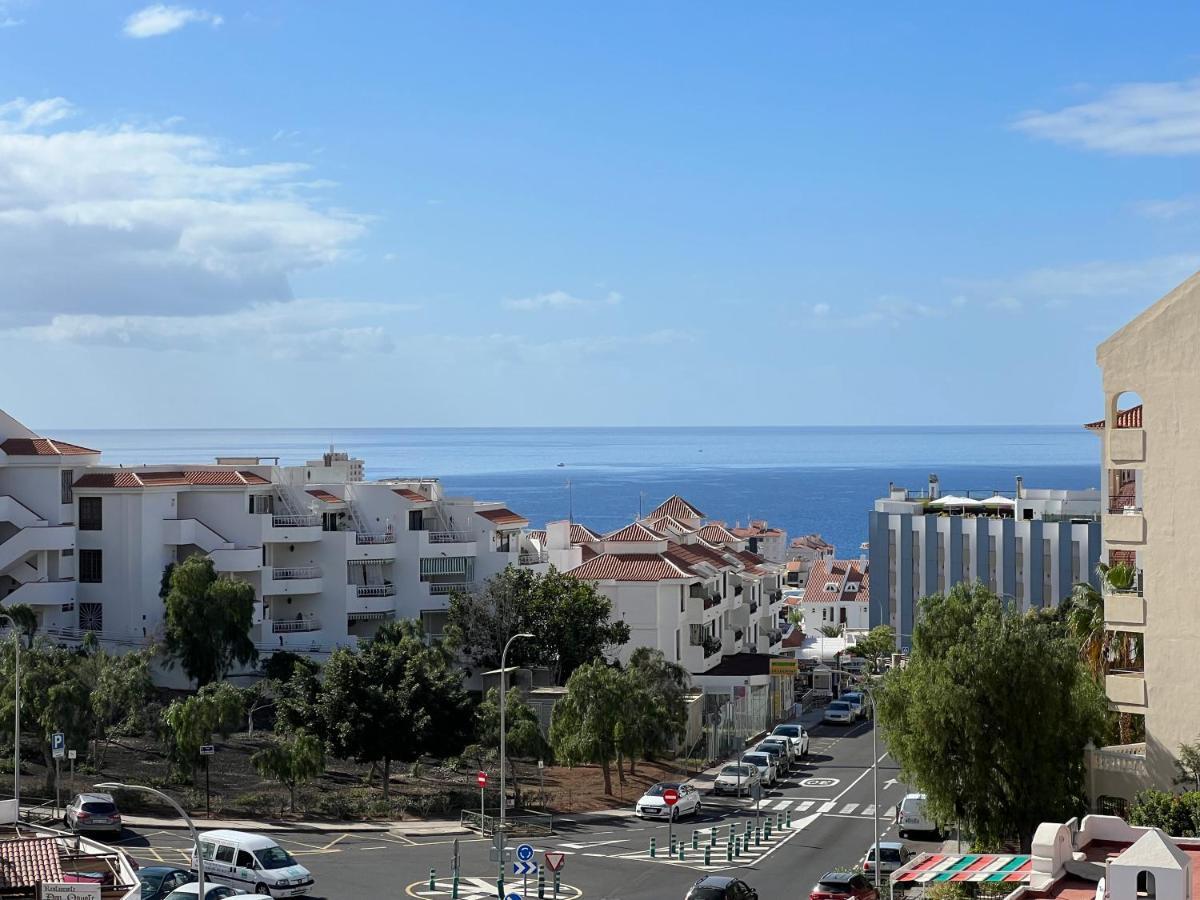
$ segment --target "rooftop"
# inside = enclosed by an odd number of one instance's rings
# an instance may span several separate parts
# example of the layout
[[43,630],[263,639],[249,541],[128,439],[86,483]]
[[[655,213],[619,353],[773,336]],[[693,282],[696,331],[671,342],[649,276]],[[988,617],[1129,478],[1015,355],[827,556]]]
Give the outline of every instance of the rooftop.
[[[1139,404],[1129,409],[1117,412],[1115,427],[1119,429],[1128,428],[1143,428],[1143,406]],[[1106,427],[1105,419],[1084,424],[1083,428],[1094,431],[1103,431]]]
[[649,518],[653,519],[662,516],[669,516],[679,519],[700,519],[704,517],[704,513],[678,495],[672,495],[651,512]]
[[87,472],[74,482],[75,488],[102,489],[137,489],[151,487],[225,486],[239,487],[269,485],[271,481],[253,472],[230,469],[167,470],[153,469],[120,469],[106,472]]
[[15,437],[4,440],[0,445],[0,451],[10,456],[53,456],[76,455],[98,455],[101,451],[83,447],[63,441],[42,437],[24,438]]

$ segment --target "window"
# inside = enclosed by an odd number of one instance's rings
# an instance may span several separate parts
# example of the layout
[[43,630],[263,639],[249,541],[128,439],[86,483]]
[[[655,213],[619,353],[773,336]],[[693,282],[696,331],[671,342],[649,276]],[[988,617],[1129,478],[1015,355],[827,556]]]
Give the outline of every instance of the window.
[[102,497],[79,497],[78,526],[80,530],[102,530]]
[[248,852],[244,850],[239,850],[237,854],[237,860],[236,865],[241,868],[252,869],[256,866],[256,862],[253,856]]
[[201,848],[202,856],[207,860],[211,860],[214,858],[215,844],[205,841],[201,841]]
[[413,531],[419,531],[424,530],[423,519],[423,510],[410,510],[408,513],[408,530]]
[[1152,872],[1143,870],[1137,874],[1137,897],[1155,898],[1155,878]]
[[274,496],[270,494],[263,494],[250,494],[249,501],[249,514],[272,514],[274,505]]
[[1080,581],[1082,564],[1081,557],[1081,543],[1078,541],[1072,541],[1072,582],[1077,583]]
[[80,631],[103,632],[103,605],[99,603],[79,603],[78,620]]
[[216,853],[216,861],[228,863],[232,864],[234,860],[234,847],[223,845],[218,845]]
[[82,583],[102,583],[103,579],[102,550],[96,549],[80,549],[78,556],[78,581]]
[[69,504],[73,502],[73,491],[74,473],[72,469],[64,469],[61,473],[61,503],[65,504]]
[[681,659],[681,632],[677,629],[675,632],[675,660],[678,661]]

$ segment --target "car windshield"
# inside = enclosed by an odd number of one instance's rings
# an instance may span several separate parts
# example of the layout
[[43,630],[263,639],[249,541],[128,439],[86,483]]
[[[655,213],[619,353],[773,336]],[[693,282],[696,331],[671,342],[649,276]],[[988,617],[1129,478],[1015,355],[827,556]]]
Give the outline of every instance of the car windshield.
[[857,693],[848,693],[843,695],[843,698],[847,701],[857,703],[861,701],[861,695]]
[[141,886],[141,897],[146,898],[152,896],[156,893],[160,886],[162,881],[165,876],[161,873],[142,873],[139,875]]
[[268,848],[256,850],[255,854],[263,868],[268,870],[284,868],[290,866],[296,865],[294,858],[286,851],[276,845]]
[[116,805],[110,802],[97,801],[82,803],[82,810],[91,814],[110,815],[116,813]]
[[712,887],[695,887],[689,894],[689,900],[726,900],[727,895],[724,888]]
[[777,745],[771,745],[761,744],[755,749],[759,751],[775,757],[781,754],[781,748]]
[[721,774],[731,776],[747,776],[751,770],[749,766],[727,765],[722,769]]
[[772,733],[790,737],[799,737],[799,728],[796,726],[777,726]]
[[849,704],[844,701],[835,701],[830,703],[828,708],[832,711],[849,711]]
[[679,789],[679,785],[674,783],[660,783],[654,785],[646,791],[646,796],[652,796],[654,797],[661,796],[665,790],[669,788],[677,790]]
[[849,882],[844,878],[835,878],[825,879],[823,877],[818,886],[822,891],[831,892],[849,893]]
[[761,754],[756,753],[754,754],[745,754],[743,757],[743,762],[749,763],[758,766],[766,766],[770,764],[771,760],[769,756],[765,753]]
[[901,859],[901,855],[899,849],[895,848],[885,848],[880,848],[880,856],[883,861],[888,862],[899,862]]

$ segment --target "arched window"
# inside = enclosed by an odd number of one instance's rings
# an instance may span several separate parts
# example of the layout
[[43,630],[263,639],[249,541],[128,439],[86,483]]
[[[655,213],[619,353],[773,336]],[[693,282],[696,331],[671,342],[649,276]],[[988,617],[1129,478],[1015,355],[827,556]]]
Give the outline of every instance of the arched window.
[[1138,873],[1137,880],[1137,896],[1140,898],[1155,898],[1155,879],[1153,873],[1149,871],[1144,870]]
[[1113,399],[1113,428],[1142,428],[1144,413],[1143,402],[1139,394],[1133,391],[1125,391],[1117,394]]

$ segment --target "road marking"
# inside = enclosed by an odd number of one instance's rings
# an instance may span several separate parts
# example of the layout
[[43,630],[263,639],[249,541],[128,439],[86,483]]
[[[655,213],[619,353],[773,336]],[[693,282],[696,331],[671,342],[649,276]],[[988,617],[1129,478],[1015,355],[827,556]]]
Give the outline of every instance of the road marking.
[[325,845],[322,849],[327,850],[331,848],[338,843],[348,837],[349,834],[343,833]]
[[602,841],[577,843],[563,843],[558,846],[577,850],[583,850],[603,846],[615,844],[626,843],[630,839],[614,839]]
[[377,845],[379,846],[360,847],[359,849],[363,851],[367,851],[382,850],[387,849],[387,845]]
[[847,803],[840,811],[840,815],[846,815],[850,814],[858,807],[858,803]]
[[821,806],[818,810],[818,813],[827,813],[834,809],[836,805],[836,801],[828,801]]
[[786,809],[796,801],[790,800],[782,800],[776,804],[774,808],[778,810],[782,810]]
[[860,814],[864,816],[874,816],[876,809],[875,805],[872,804],[867,806],[862,809]]
[[805,812],[813,806],[815,801],[811,800],[806,800],[802,802],[797,808],[799,812]]

